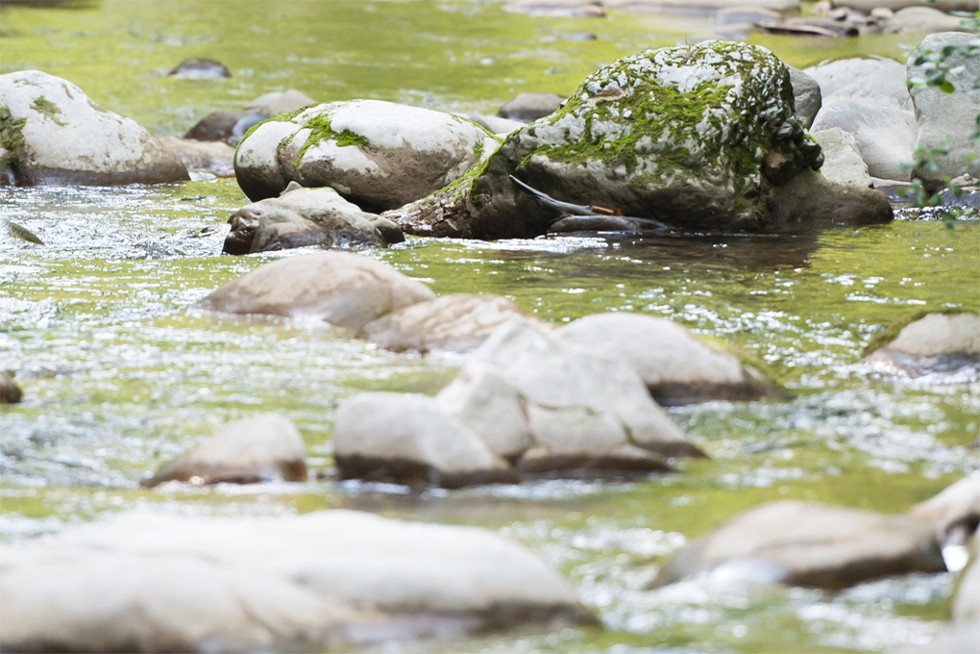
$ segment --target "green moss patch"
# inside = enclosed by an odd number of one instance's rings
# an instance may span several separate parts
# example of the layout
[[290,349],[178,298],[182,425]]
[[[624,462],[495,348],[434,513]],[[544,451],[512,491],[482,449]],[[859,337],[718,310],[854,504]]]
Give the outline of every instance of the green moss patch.
[[36,111],[60,126],[64,126],[67,124],[59,118],[61,111],[59,107],[43,96],[39,96],[34,101],[31,106]]
[[0,106],[0,144],[4,151],[0,157],[0,168],[9,167],[16,171],[18,169],[20,153],[25,143],[23,129],[26,123],[26,118],[14,119],[8,106]]
[[294,166],[297,167],[308,149],[325,140],[333,140],[338,147],[347,147],[351,146],[366,147],[370,145],[369,141],[366,137],[351,130],[345,129],[338,132],[333,129],[329,116],[326,112],[307,119],[301,126],[310,130],[309,136],[297,155]]

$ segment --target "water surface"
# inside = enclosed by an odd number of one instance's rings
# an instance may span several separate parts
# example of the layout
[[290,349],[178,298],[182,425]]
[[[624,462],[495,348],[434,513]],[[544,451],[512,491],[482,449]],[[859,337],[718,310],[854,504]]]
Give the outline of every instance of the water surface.
[[[840,594],[704,580],[646,591],[663,558],[736,511],[773,499],[795,498],[900,512],[978,466],[977,453],[964,447],[980,432],[980,382],[974,374],[910,380],[861,365],[860,352],[873,335],[909,313],[931,308],[980,308],[980,225],[963,220],[950,231],[936,220],[913,220],[907,211],[893,224],[777,238],[766,235],[637,240],[567,237],[489,243],[414,239],[388,250],[365,252],[442,292],[501,293],[543,320],[560,323],[601,311],[632,311],[670,318],[702,334],[735,343],[794,394],[790,403],[716,404],[671,409],[671,415],[713,459],[683,463],[681,475],[607,484],[561,481],[410,495],[397,487],[322,482],[238,488],[141,490],[139,480],[229,420],[272,409],[292,418],[306,441],[312,468],[330,471],[332,418],[339,400],[365,390],[437,391],[453,376],[458,359],[389,354],[321,323],[213,315],[192,308],[208,291],[280,255],[219,256],[228,216],[247,201],[232,179],[147,187],[0,189],[0,215],[34,231],[46,245],[29,244],[0,233],[0,365],[16,370],[27,401],[0,409],[0,538],[15,542],[127,508],[233,515],[282,514],[342,506],[420,520],[481,525],[522,541],[569,578],[606,629],[502,634],[461,644],[406,647],[412,652],[867,652],[927,641],[945,621],[951,575],[916,576],[870,583]],[[702,20],[616,13],[603,20],[542,18],[506,13],[495,1],[397,2],[134,2],[105,0],[74,9],[0,8],[0,72],[36,67],[76,82],[99,102],[162,133],[180,133],[211,109],[234,108],[267,91],[295,87],[320,100],[371,97],[464,111],[490,112],[521,90],[569,92],[586,73],[618,56],[695,37],[711,27]],[[914,36],[838,40],[759,38],[785,59],[801,66],[844,52],[878,52],[897,57]],[[176,80],[163,74],[188,55],[219,58],[233,70],[228,80]]]

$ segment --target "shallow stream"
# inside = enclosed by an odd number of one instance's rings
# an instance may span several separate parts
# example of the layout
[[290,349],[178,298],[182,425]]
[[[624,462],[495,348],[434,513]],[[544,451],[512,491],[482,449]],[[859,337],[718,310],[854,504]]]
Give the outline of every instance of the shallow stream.
[[[258,515],[346,507],[413,519],[481,525],[522,541],[569,578],[605,629],[499,634],[461,644],[404,647],[411,652],[867,652],[927,641],[944,626],[952,575],[915,576],[868,583],[839,594],[734,584],[709,579],[645,591],[663,558],[728,516],[766,500],[797,498],[899,513],[980,465],[977,453],[964,447],[980,433],[980,382],[975,375],[910,379],[860,364],[861,349],[888,324],[923,309],[980,307],[980,224],[962,220],[952,228],[904,210],[893,224],[777,238],[765,235],[647,240],[566,237],[492,243],[412,239],[388,250],[366,252],[443,292],[502,293],[542,319],[557,323],[604,311],[633,311],[671,318],[702,334],[732,342],[767,368],[795,397],[790,403],[715,403],[669,410],[674,419],[713,459],[683,462],[681,474],[628,482],[550,481],[411,496],[398,487],[315,482],[254,487],[138,489],[139,480],[229,420],[270,409],[286,414],[301,428],[314,470],[329,471],[331,423],[338,401],[363,390],[436,391],[451,378],[459,360],[386,353],[323,324],[210,315],[191,306],[211,290],[279,255],[219,256],[228,216],[247,201],[232,179],[149,187],[0,189],[0,214],[39,235],[43,247],[0,234],[0,366],[15,369],[26,402],[0,408],[0,539],[16,542],[116,511],[142,507],[180,513]],[[36,67],[76,82],[95,100],[161,133],[180,134],[212,109],[236,108],[262,93],[293,87],[324,101],[363,96],[487,114],[522,90],[569,92],[590,70],[619,56],[705,34],[711,25],[698,18],[613,13],[605,19],[569,19],[505,13],[497,0],[269,2],[105,0],[43,9],[8,4],[0,8],[0,72]],[[919,38],[756,39],[799,67],[839,54],[873,52],[898,57]],[[233,70],[229,80],[176,80],[163,74],[189,55],[218,58]]]

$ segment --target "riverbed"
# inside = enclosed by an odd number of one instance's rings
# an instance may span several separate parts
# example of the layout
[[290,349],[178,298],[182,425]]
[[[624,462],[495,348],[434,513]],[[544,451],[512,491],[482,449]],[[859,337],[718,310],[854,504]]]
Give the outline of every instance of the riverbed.
[[[107,513],[138,508],[193,514],[274,515],[342,507],[419,520],[483,526],[521,541],[568,577],[604,628],[504,633],[462,643],[405,646],[411,652],[868,652],[927,642],[943,627],[953,575],[910,576],[864,584],[839,594],[702,580],[646,590],[664,558],[727,517],[762,502],[789,497],[898,513],[980,466],[978,453],[965,447],[980,433],[980,382],[975,373],[909,378],[860,363],[861,350],[884,327],[922,309],[980,308],[980,224],[971,220],[953,224],[901,207],[893,224],[776,237],[767,234],[649,239],[576,237],[490,242],[417,239],[366,253],[431,286],[437,293],[478,292],[506,295],[528,312],[554,324],[605,311],[631,311],[670,318],[699,333],[737,345],[793,394],[791,402],[715,403],[670,409],[671,416],[712,459],[682,463],[680,474],[637,481],[561,481],[411,494],[401,487],[325,481],[247,487],[139,489],[139,480],[231,419],[269,410],[284,413],[300,427],[314,471],[330,473],[332,419],[339,400],[365,390],[437,391],[453,376],[458,358],[388,353],[321,323],[212,315],[192,308],[209,291],[283,254],[220,256],[228,216],[248,201],[232,179],[146,187],[0,189],[0,216],[28,228],[44,242],[42,246],[0,235],[0,366],[16,370],[26,402],[0,409],[0,540],[20,541],[60,530]],[[180,134],[211,110],[236,108],[268,91],[296,88],[321,101],[372,97],[454,111],[490,113],[521,90],[568,93],[594,68],[626,54],[698,37],[711,28],[702,18],[613,13],[601,20],[508,14],[497,0],[280,2],[104,1],[40,9],[13,5],[0,8],[0,73],[34,67],[73,81],[98,102],[161,134]],[[750,37],[800,68],[840,54],[876,53],[901,59],[918,35],[834,39]],[[179,80],[164,73],[189,56],[219,58],[233,73],[225,80]]]

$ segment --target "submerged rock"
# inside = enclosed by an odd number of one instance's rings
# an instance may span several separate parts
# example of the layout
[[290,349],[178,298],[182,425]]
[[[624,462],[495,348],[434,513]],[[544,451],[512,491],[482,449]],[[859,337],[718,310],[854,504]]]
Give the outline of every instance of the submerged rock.
[[217,433],[159,469],[154,475],[142,482],[144,487],[153,487],[168,481],[183,481],[198,485],[225,483],[252,483],[270,481],[306,481],[305,444],[292,421],[278,414],[268,413],[254,416],[230,423]]
[[435,298],[433,292],[423,284],[404,275],[384,264],[364,256],[340,252],[322,252],[302,255],[274,261],[252,271],[214,291],[198,303],[199,308],[218,312],[242,314],[264,314],[294,317],[316,318],[337,326],[355,330],[391,311],[419,302]]
[[14,382],[14,372],[9,371],[0,371],[0,404],[13,404],[21,402],[23,395],[21,388]]
[[167,73],[168,76],[190,79],[215,79],[231,77],[231,73],[227,67],[219,61],[213,59],[203,58],[187,58]]
[[4,615],[0,644],[2,651],[119,652],[333,651],[354,646],[426,639],[458,639],[466,634],[512,628],[556,628],[562,625],[596,625],[596,620],[578,601],[571,587],[524,547],[482,529],[398,521],[358,512],[335,510],[294,516],[233,518],[205,516],[126,513],[22,547],[4,546],[0,594]]
[[389,242],[398,242],[404,239],[399,228],[376,214],[370,214],[344,199],[333,189],[329,187],[306,189],[293,182],[276,198],[270,198],[250,204],[240,209],[229,218],[231,229],[224,242],[223,252],[230,254],[241,254],[288,249],[306,246],[319,246],[325,248],[352,249],[386,246]]
[[[929,152],[937,152],[932,158],[931,165],[915,171],[914,175],[934,187],[942,186],[946,178],[955,178],[965,173],[980,179],[980,157],[978,153],[978,141],[972,136],[978,128],[976,118],[980,110],[980,84],[978,80],[978,53],[980,49],[980,38],[976,34],[945,32],[927,36],[910,56],[907,65],[908,80],[912,83],[910,91],[915,110],[915,119],[918,130],[914,147]],[[921,84],[934,63],[928,61],[930,53],[934,59],[948,49],[954,53],[944,58],[944,64],[949,70],[945,79],[956,89],[951,93]],[[927,59],[922,63],[917,63],[920,57]],[[972,57],[966,54],[973,47]]]
[[662,567],[652,585],[658,586],[675,582],[702,573],[726,574],[762,582],[779,583],[835,590],[880,577],[919,572],[941,572],[946,570],[939,546],[929,525],[910,516],[890,516],[863,510],[795,501],[781,501],[762,505],[739,514],[686,547]]
[[863,361],[881,367],[900,370],[914,376],[935,372],[947,372],[966,367],[980,368],[980,315],[973,312],[935,312],[916,315],[893,325],[866,347]]
[[520,94],[500,107],[498,116],[508,119],[527,123],[542,117],[549,115],[559,108],[564,98],[556,94],[544,93],[526,93]]
[[358,100],[317,105],[264,122],[247,134],[236,151],[235,167],[239,184],[252,201],[276,196],[293,180],[306,187],[331,186],[348,200],[369,211],[391,209],[420,198],[452,181],[479,160],[484,150],[495,146],[496,142],[490,133],[465,118],[431,110],[375,100]]
[[258,123],[283,113],[292,112],[309,105],[314,104],[314,100],[300,91],[291,89],[281,92],[270,92],[252,100],[241,110],[228,111],[224,110],[211,112],[199,121],[185,134],[185,138],[203,141],[223,141],[231,145],[237,145],[249,128]]
[[219,141],[206,142],[192,139],[182,139],[170,136],[162,136],[158,138],[165,149],[178,156],[190,175],[191,179],[208,179],[216,177],[234,177],[233,159],[234,149],[226,143]]
[[359,335],[385,348],[397,352],[410,350],[424,353],[434,351],[468,352],[477,348],[500,326],[512,320],[521,320],[539,325],[542,330],[547,327],[522,311],[511,301],[498,295],[452,294],[424,302],[420,302],[390,313],[366,325]]
[[581,318],[556,330],[555,336],[586,350],[611,358],[635,370],[643,380],[654,399],[661,404],[684,404],[717,400],[756,400],[762,398],[781,398],[785,395],[757,370],[742,363],[737,353],[724,345],[702,339],[683,327],[663,318],[629,313],[604,313]]
[[0,139],[4,152],[0,162],[0,169],[12,171],[13,182],[19,185],[55,184],[74,185],[105,185],[174,182],[188,179],[188,172],[177,156],[166,149],[156,137],[132,120],[106,110],[88,98],[80,88],[63,79],[35,70],[0,75]]
[[883,221],[891,218],[891,208],[879,194],[839,190],[826,183],[810,194],[808,207],[786,204],[777,189],[798,177],[797,185],[816,185],[819,177],[800,174],[821,165],[820,147],[807,135],[794,108],[789,73],[783,64],[764,48],[729,42],[705,42],[694,45],[654,50],[620,60],[591,74],[558,111],[509,135],[494,154],[455,183],[426,198],[388,214],[408,232],[423,235],[494,239],[541,235],[559,215],[520,192],[511,176],[562,202],[605,208],[610,213],[658,220],[676,227],[698,230],[757,230],[783,224],[810,223],[814,204],[833,204],[837,220]]

